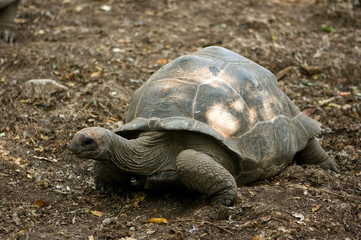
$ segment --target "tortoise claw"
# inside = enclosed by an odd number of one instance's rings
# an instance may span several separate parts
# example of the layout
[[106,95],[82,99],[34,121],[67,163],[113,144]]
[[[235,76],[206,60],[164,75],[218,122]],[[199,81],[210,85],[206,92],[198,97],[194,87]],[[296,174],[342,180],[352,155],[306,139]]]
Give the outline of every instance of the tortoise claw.
[[235,202],[235,197],[237,193],[232,188],[230,189],[224,189],[224,190],[217,193],[217,195],[213,196],[211,200],[211,205],[218,208],[222,206],[229,206],[234,204]]
[[341,172],[340,171],[338,165],[332,158],[329,158],[319,164],[320,167],[325,170],[331,170],[337,173]]
[[0,38],[2,38],[5,42],[9,43],[13,43],[15,39],[16,34],[15,33],[15,32],[8,29],[2,29],[2,26],[0,26]]
[[119,194],[125,192],[126,189],[125,186],[119,186],[119,183],[115,182],[106,182],[99,179],[95,177],[94,182],[95,180],[95,186],[96,190],[100,191],[103,194],[107,194],[112,193]]

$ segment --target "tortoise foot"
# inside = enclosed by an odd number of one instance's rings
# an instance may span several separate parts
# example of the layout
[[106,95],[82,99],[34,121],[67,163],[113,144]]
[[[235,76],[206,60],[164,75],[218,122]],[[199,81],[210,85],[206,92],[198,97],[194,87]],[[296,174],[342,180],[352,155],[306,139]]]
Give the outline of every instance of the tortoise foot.
[[130,187],[131,183],[131,176],[119,170],[115,165],[113,166],[104,164],[98,161],[94,161],[94,180],[96,189],[100,191],[102,193],[121,193],[125,191]]
[[232,189],[226,189],[223,191],[212,197],[211,201],[211,205],[218,208],[224,205],[227,206],[234,204],[235,200],[235,195],[236,197],[237,193],[234,189],[230,188]]
[[16,34],[15,32],[8,29],[2,28],[4,27],[0,26],[0,38],[3,38],[5,42],[9,43],[14,42],[14,41]]
[[341,172],[339,170],[338,164],[332,159],[333,158],[327,157],[329,158],[323,161],[318,164],[322,169],[327,170],[331,170],[337,173]]
[[112,193],[119,194],[125,192],[127,189],[127,187],[121,185],[120,186],[118,182],[109,182],[103,181],[101,180],[96,177],[94,178],[95,186],[96,190],[100,191],[103,194],[108,194]]

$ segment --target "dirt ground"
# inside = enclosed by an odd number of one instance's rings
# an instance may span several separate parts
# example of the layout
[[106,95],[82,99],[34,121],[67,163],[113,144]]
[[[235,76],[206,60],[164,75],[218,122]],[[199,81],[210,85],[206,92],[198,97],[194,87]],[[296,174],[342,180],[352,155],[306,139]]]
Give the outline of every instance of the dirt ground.
[[[116,0],[32,0],[23,0],[19,8],[17,22],[19,36],[14,44],[0,43],[0,239],[255,239],[361,239],[361,7],[360,2],[352,0],[309,0],[233,1],[229,0],[199,1],[154,0],[148,1]],[[124,120],[131,95],[152,73],[171,60],[210,45],[223,46],[257,62],[275,73],[282,88],[302,111],[323,124],[323,131],[317,136],[325,149],[340,165],[340,174],[330,173],[313,166],[291,166],[277,177],[239,187],[237,203],[230,207],[213,208],[208,205],[207,199],[194,193],[175,190],[147,191],[134,190],[121,195],[101,195],[95,189],[91,161],[81,161],[72,156],[67,149],[72,135],[83,127],[100,126],[113,129]],[[53,79],[69,88],[48,97],[28,98],[23,96],[24,84],[29,79]],[[150,218],[166,218],[168,224],[146,223]]]

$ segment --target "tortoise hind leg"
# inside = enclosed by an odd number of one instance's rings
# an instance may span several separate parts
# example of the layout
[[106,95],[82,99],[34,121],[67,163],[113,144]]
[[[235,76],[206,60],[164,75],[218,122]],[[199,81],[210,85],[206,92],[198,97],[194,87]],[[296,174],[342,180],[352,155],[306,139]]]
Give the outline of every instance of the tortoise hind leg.
[[322,168],[326,170],[330,169],[334,171],[335,172],[339,172],[338,166],[336,162],[328,156],[315,137],[314,137],[309,140],[309,141],[304,149],[297,153],[294,158],[298,164],[313,164],[318,165]]

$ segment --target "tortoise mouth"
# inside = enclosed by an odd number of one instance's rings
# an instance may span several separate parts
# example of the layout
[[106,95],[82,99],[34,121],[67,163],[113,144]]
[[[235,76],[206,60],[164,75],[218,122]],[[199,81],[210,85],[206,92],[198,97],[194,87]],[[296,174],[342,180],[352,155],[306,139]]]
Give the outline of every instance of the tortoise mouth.
[[77,144],[73,142],[72,142],[69,147],[70,152],[74,155],[80,158],[86,158],[92,155],[94,155],[94,151],[96,148],[94,149],[93,146],[91,150],[90,148],[85,149]]
[[92,159],[92,157],[90,156],[94,155],[93,151],[89,151],[88,150],[84,151],[76,152],[72,151],[73,155],[75,155],[77,157],[81,159]]
[[72,154],[76,155],[78,153],[78,149],[74,143],[75,142],[71,142],[70,147],[69,145],[69,150],[70,150]]

